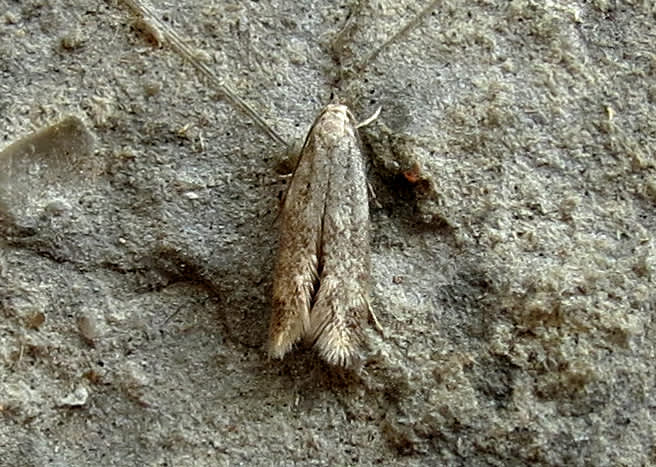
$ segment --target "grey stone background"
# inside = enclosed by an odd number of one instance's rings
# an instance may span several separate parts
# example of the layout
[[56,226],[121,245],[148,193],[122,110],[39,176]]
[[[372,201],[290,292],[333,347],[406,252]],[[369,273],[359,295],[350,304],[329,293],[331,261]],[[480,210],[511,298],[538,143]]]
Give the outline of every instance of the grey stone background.
[[362,68],[356,66],[427,5],[419,2],[152,1],[160,19],[180,33],[197,54],[288,141],[302,137],[333,91],[362,119],[383,107],[379,120],[361,131],[376,199],[372,200],[373,304],[387,334],[384,339],[373,333],[361,369],[341,372],[322,363],[311,349],[300,347],[281,362],[269,362],[262,348],[266,335],[279,198],[285,187],[285,149],[217,94],[186,60],[148,34],[143,22],[121,1],[0,0],[0,465],[70,466],[123,465],[524,465],[639,466],[656,464],[654,373],[656,146],[656,8],[652,1],[441,1],[424,20]]

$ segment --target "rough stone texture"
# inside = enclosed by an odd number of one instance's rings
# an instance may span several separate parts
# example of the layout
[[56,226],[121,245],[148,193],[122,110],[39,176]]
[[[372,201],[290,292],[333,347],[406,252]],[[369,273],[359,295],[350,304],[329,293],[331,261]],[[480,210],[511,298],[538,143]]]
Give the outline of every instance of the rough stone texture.
[[0,182],[0,444],[2,465],[195,465],[276,464],[531,465],[632,466],[656,464],[654,334],[656,254],[656,54],[656,12],[652,1],[441,1],[430,16],[360,69],[361,61],[424,7],[420,2],[257,2],[167,1],[154,4],[161,16],[286,139],[300,138],[333,90],[363,119],[382,104],[382,115],[361,134],[371,160],[374,306],[388,334],[383,341],[372,332],[370,356],[358,372],[340,372],[323,365],[311,349],[298,349],[281,362],[268,362],[262,347],[269,313],[276,212],[286,179],[275,172],[285,148],[276,147],[258,127],[220,99],[176,53],[149,38],[132,12],[118,1],[0,0]]

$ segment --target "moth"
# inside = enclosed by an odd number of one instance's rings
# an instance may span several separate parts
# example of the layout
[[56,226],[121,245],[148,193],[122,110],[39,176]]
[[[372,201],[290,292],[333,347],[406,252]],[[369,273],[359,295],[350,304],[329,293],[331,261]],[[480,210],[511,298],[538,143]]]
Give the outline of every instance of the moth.
[[[302,338],[312,342],[323,358],[331,364],[348,366],[353,363],[364,340],[363,323],[368,315],[382,335],[382,329],[369,305],[369,280],[370,272],[368,203],[365,165],[357,130],[377,118],[380,109],[370,118],[358,125],[346,106],[334,102],[325,107],[314,122],[306,138],[297,166],[283,202],[280,218],[280,243],[273,288],[273,310],[269,327],[268,354],[274,358],[282,358]],[[284,144],[284,139],[222,79],[217,76],[170,26],[159,19],[157,14],[140,0],[123,0],[150,32],[155,30],[158,42],[163,41],[193,65],[224,98],[247,115],[277,143]],[[430,4],[373,52],[352,67],[361,73],[384,50],[419,24],[441,2],[433,0]]]
[[345,104],[331,103],[324,108],[314,122],[304,142],[297,165],[283,201],[280,216],[279,249],[273,284],[272,313],[269,330],[268,352],[271,358],[282,358],[301,338],[311,342],[324,360],[333,365],[348,366],[353,364],[364,341],[363,323],[369,316],[380,327],[370,306],[369,292],[370,270],[369,215],[365,160],[361,148],[357,128],[376,118],[377,113],[359,126]]

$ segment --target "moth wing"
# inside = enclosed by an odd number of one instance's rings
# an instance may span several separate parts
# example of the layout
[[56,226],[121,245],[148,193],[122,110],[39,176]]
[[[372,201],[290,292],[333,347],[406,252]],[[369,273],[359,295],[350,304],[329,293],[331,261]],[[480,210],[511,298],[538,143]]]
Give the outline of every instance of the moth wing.
[[321,218],[325,201],[325,189],[315,182],[317,175],[323,179],[327,177],[325,163],[315,157],[313,131],[309,132],[295,171],[285,196],[280,216],[280,232],[278,257],[274,275],[272,313],[269,330],[268,353],[272,358],[281,358],[310,330],[310,310],[318,281],[318,271],[319,243],[321,231]]
[[330,183],[327,190],[321,241],[321,257],[319,287],[314,305],[310,314],[311,324],[310,335],[323,358],[331,364],[349,366],[355,359],[364,337],[362,332],[363,322],[369,314],[369,283],[370,267],[368,202],[365,164],[353,123],[331,154]]

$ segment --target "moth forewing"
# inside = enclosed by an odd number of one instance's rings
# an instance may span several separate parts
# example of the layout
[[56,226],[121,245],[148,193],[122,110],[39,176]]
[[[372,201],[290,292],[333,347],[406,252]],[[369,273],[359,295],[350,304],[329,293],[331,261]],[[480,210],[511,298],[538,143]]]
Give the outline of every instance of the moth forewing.
[[347,366],[353,362],[363,341],[362,326],[369,312],[369,219],[365,163],[360,146],[355,121],[345,105],[329,104],[321,113],[308,134],[295,172],[284,201],[280,218],[280,245],[274,279],[273,305],[269,341],[269,355],[280,359],[301,337],[313,341],[321,356],[331,364]]
[[310,327],[310,311],[318,279],[318,255],[317,240],[321,234],[321,212],[325,196],[303,182],[315,172],[311,158],[301,156],[283,203],[280,218],[279,253],[274,275],[272,311],[269,335],[269,356],[280,359],[292,348],[293,344],[306,335]]

